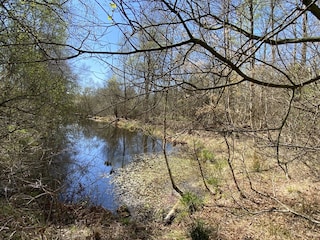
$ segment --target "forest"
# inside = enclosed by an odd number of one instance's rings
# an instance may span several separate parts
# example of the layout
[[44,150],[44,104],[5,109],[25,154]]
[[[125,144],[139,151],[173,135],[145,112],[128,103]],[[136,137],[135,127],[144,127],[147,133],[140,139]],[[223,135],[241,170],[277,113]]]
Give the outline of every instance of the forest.
[[[227,0],[221,1],[197,0],[117,0],[113,1],[43,0],[1,0],[0,5],[0,183],[0,237],[7,239],[65,239],[68,235],[72,239],[320,239],[320,233],[320,121],[320,68],[320,3],[316,0]],[[58,196],[60,185],[50,170],[56,156],[62,152],[67,140],[62,135],[66,124],[88,118],[93,118],[120,126],[136,123],[136,129],[178,146],[181,156],[170,156],[163,147],[162,164],[149,163],[150,175],[142,175],[140,181],[149,183],[155,198],[173,196],[175,201],[163,206],[151,201],[142,204],[153,206],[135,219],[123,219],[97,207],[68,206],[60,202]],[[79,63],[92,59],[106,70],[100,86],[96,86],[86,71],[86,67],[80,68]],[[108,218],[108,223],[95,222],[84,227],[75,224],[83,218]],[[166,193],[156,193],[163,182],[170,182]],[[124,173],[128,178],[138,171],[131,165]],[[70,235],[71,227],[78,230],[75,238]],[[92,81],[91,85],[81,86],[83,77],[88,82]],[[74,219],[67,219],[69,212],[76,212]],[[174,217],[164,225],[162,217]],[[137,193],[130,189],[129,193],[138,199]],[[126,180],[134,186],[134,181]]]

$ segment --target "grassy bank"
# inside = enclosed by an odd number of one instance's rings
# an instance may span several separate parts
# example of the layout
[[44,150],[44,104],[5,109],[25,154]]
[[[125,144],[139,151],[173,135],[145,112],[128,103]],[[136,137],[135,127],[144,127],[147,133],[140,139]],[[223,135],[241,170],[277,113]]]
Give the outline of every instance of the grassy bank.
[[[174,152],[169,155],[169,163],[175,182],[185,195],[181,197],[173,190],[168,175],[168,171],[162,154],[148,156],[118,171],[115,180],[120,186],[118,190],[124,204],[132,208],[134,217],[139,220],[146,219],[155,225],[154,229],[157,239],[201,239],[194,236],[203,234],[203,240],[207,236],[211,239],[320,239],[320,188],[307,167],[297,161],[289,165],[290,179],[286,176],[278,165],[277,160],[259,152],[255,142],[248,136],[224,136],[204,131],[195,131],[191,133],[182,129],[168,132],[167,138],[178,143]],[[139,123],[119,120],[117,124],[122,127],[138,130],[153,134],[158,137],[162,134],[161,125],[146,126]],[[171,226],[163,226],[163,219],[173,207],[177,208],[175,218]],[[194,205],[198,206],[193,212],[189,209]]]

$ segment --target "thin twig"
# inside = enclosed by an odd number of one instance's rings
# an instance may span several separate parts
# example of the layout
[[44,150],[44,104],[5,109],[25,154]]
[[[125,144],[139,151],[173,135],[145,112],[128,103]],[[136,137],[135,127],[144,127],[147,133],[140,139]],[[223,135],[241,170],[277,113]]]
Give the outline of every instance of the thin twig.
[[228,153],[228,157],[227,161],[232,174],[232,177],[237,189],[241,196],[241,197],[246,198],[246,197],[241,190],[238,184],[234,171],[231,161],[231,159],[230,146],[226,135],[228,134],[226,132],[224,135],[224,139],[227,147]]
[[193,145],[194,149],[193,148],[194,152],[194,155],[199,167],[199,170],[201,175],[202,181],[205,187],[210,194],[215,195],[215,193],[211,191],[211,190],[208,186],[205,180],[205,178],[202,167],[200,161],[198,157],[198,155],[196,151],[195,142],[194,143],[194,147]]
[[167,147],[167,112],[168,94],[168,90],[166,90],[165,93],[165,103],[164,110],[163,129],[163,141],[162,148],[165,161],[168,172],[173,189],[181,196],[183,196],[183,192],[179,189],[175,183],[171,170],[169,163],[169,162],[166,149]]

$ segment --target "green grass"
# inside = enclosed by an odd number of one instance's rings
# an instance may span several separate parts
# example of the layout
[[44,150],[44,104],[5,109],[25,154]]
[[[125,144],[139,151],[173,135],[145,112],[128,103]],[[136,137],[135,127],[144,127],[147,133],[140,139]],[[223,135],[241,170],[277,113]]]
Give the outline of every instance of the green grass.
[[182,196],[181,200],[182,204],[192,213],[196,211],[202,207],[203,205],[203,199],[198,196],[195,194],[191,192],[187,192]]

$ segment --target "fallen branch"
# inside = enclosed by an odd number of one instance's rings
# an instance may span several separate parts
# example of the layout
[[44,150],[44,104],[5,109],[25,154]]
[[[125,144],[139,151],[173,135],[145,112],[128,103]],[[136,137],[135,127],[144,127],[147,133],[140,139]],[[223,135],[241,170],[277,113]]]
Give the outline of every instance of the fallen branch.
[[286,205],[276,198],[274,197],[270,197],[274,200],[281,205],[290,213],[294,214],[296,216],[301,217],[311,222],[316,224],[320,224],[320,221],[315,219],[310,216],[306,215],[302,213],[299,213],[290,208]]
[[177,201],[177,202],[172,208],[169,212],[164,219],[164,225],[171,225],[176,216],[177,213],[179,208],[178,209],[180,202],[180,200]]

